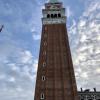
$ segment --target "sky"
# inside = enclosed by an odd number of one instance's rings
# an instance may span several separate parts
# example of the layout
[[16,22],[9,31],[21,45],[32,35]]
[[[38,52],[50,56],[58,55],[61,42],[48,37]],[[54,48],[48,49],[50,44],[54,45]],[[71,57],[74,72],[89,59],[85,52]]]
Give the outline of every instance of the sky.
[[[44,7],[44,3],[48,2],[48,0],[0,0],[0,25],[4,24],[4,28],[0,34],[0,96],[1,100],[33,100],[34,96],[34,92],[36,76],[38,61],[39,52],[41,35],[42,24],[41,20],[42,16],[42,10]],[[79,91],[82,86],[84,90],[85,89],[88,88],[92,90],[95,86],[99,92],[100,90],[100,0],[61,0],[61,1],[66,9],[67,23],[66,21],[67,26],[70,45],[75,73],[77,84],[78,89]]]

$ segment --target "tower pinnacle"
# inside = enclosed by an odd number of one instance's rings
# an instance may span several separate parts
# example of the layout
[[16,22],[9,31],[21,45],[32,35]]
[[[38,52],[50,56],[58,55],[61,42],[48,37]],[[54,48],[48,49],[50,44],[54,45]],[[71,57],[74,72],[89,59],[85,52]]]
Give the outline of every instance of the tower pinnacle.
[[50,0],[50,3],[54,3],[58,2],[58,0]]

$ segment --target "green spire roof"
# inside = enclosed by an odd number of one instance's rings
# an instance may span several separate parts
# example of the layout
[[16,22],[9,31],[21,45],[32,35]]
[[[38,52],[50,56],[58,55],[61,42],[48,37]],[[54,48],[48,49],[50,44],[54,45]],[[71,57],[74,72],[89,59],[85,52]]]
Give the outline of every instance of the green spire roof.
[[58,0],[50,0],[50,3],[54,3],[58,2]]

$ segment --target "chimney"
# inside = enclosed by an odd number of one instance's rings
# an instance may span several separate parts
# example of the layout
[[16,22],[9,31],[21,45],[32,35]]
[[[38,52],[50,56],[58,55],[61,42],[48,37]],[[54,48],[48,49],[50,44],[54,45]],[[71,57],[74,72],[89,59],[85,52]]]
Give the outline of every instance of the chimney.
[[83,89],[81,87],[81,92],[83,92]]
[[94,92],[96,92],[96,88],[92,88],[94,89]]

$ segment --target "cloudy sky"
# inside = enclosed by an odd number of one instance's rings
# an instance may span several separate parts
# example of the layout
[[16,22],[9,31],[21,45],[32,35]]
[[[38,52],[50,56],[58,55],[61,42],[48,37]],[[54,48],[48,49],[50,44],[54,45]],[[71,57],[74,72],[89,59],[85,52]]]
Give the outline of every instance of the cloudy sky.
[[[41,28],[42,26],[41,21],[42,13],[41,11],[43,7],[44,9],[44,3],[48,1],[46,0],[0,0],[0,25],[3,24],[5,26],[3,30],[0,34],[0,96],[1,100],[33,100],[36,75],[38,59],[41,34]],[[99,92],[100,90],[100,0],[62,0],[63,4],[66,9],[67,21],[68,34],[69,36],[70,44],[75,71],[78,89],[80,89],[80,87],[86,88],[90,88],[92,91],[92,88],[96,87]]]

